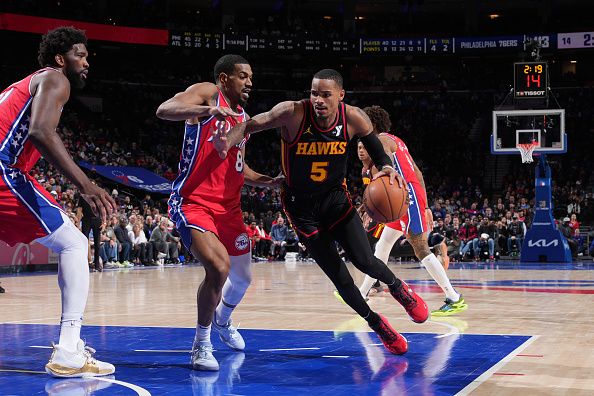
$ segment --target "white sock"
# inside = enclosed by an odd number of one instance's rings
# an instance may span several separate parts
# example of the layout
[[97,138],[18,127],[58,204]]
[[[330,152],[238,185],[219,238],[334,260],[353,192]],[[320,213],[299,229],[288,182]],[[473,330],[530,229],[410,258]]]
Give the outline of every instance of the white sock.
[[455,302],[459,300],[460,296],[455,290],[451,284],[445,270],[435,255],[432,253],[420,261],[423,262],[422,263],[431,276],[438,284],[444,292],[447,298]]
[[211,331],[211,327],[210,323],[208,326],[203,326],[199,324],[197,324],[195,337],[194,342],[194,346],[201,345],[211,345],[210,336]]
[[81,326],[82,322],[79,320],[62,320],[61,323],[59,340],[58,344],[63,347],[67,350],[72,352],[76,351],[78,343],[80,339]]
[[230,271],[227,279],[223,287],[221,301],[216,308],[215,319],[218,325],[227,325],[230,321],[230,317],[233,311],[243,298],[251,282],[252,275],[251,270],[251,256],[250,253],[238,256],[230,256]]
[[[384,227],[380,238],[376,244],[375,249],[374,255],[383,262],[387,264],[392,247],[393,249],[394,244],[403,234],[401,231],[395,230],[389,227]],[[368,294],[371,288],[376,280],[367,275],[366,274],[364,281],[359,289],[364,299]]]
[[365,278],[359,289],[361,294],[362,294],[363,298],[366,298],[369,292],[376,280],[368,275],[365,275]]
[[229,324],[231,315],[236,306],[237,305],[232,305],[227,303],[224,298],[223,298],[219,304],[216,309],[215,320],[217,325],[225,327]]

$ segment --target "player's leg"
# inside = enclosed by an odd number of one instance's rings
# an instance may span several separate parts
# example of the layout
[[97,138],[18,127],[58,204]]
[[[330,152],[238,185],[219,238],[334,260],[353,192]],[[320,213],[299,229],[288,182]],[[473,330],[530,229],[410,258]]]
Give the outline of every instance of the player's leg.
[[232,326],[231,315],[233,311],[241,301],[251,283],[252,276],[251,259],[251,250],[250,241],[245,230],[241,212],[238,207],[237,210],[223,215],[217,218],[217,227],[220,231],[219,235],[223,244],[230,255],[230,271],[222,291],[222,298],[217,306],[212,326],[217,330],[222,341],[232,349],[239,351],[245,349],[245,342],[236,327]]
[[[88,251],[88,240],[73,224],[48,192],[29,175],[12,168],[10,174],[0,178],[0,217],[2,221],[0,228],[0,237],[11,245],[17,242],[28,243],[35,240],[58,254],[58,283],[61,291],[62,309],[59,343],[54,346],[50,360],[46,366],[46,371],[54,376],[65,377],[74,377],[107,375],[114,372],[115,368],[110,364],[95,360],[80,338],[81,325],[89,288]],[[6,170],[0,162],[0,174]]]
[[213,349],[210,338],[212,319],[217,305],[221,299],[222,289],[229,273],[230,259],[226,249],[213,232],[208,231],[204,232],[190,227],[191,241],[190,250],[194,256],[203,266],[205,270],[205,277],[198,289],[197,296],[197,321],[196,332],[193,344],[192,365],[195,370],[215,371],[219,369],[218,363],[212,354]]
[[251,282],[252,277],[251,260],[251,254],[247,253],[240,256],[230,256],[230,270],[229,275],[223,287],[222,294],[222,298],[216,309],[213,324],[214,329],[217,330],[222,341],[234,350],[241,351],[245,349],[245,342],[235,326],[232,325],[231,314],[243,298]]
[[346,304],[348,305],[367,321],[369,325],[378,335],[386,347],[391,353],[398,354],[404,354],[407,350],[407,344],[406,339],[395,331],[384,317],[373,311],[371,309],[357,288],[348,270],[339,255],[334,242],[330,235],[324,232],[321,232],[309,238],[301,238],[309,253],[332,282],[343,299]]
[[80,336],[83,315],[87,299],[89,287],[89,273],[87,265],[88,241],[84,235],[62,214],[65,223],[47,236],[36,241],[52,250],[58,254],[58,283],[61,291],[62,303],[62,315],[60,325],[60,338],[46,367],[48,373],[55,376],[62,377],[98,376],[112,374],[115,370],[113,365],[92,358]]
[[445,304],[439,309],[432,312],[432,315],[439,316],[443,316],[450,315],[461,312],[467,309],[468,307],[463,298],[453,287],[443,266],[435,254],[430,251],[427,240],[427,234],[425,233],[415,235],[409,232],[407,238],[414,250],[417,257],[430,275],[438,284],[445,294]]
[[[374,256],[381,260],[382,262],[387,263],[389,259],[390,252],[397,240],[403,235],[402,231],[387,226],[385,226],[379,239],[375,246]],[[362,295],[366,298],[376,280],[369,275],[365,275],[365,278],[359,289]]]
[[367,237],[360,219],[358,216],[347,216],[344,220],[337,224],[332,228],[331,232],[336,241],[344,248],[347,255],[358,269],[366,274],[387,284],[391,294],[406,310],[413,321],[421,323],[427,320],[428,316],[428,310],[424,301],[407,284],[396,277],[390,270],[385,263],[373,255],[370,245],[367,241]]
[[407,238],[413,249],[417,258],[444,292],[446,297],[445,304],[438,310],[431,313],[435,315],[440,315],[447,310],[449,315],[465,310],[467,307],[461,295],[456,292],[451,283],[447,275],[443,264],[434,253],[431,252],[428,242],[428,233],[430,229],[427,222],[426,211],[427,201],[424,189],[417,182],[409,183],[409,191],[413,198],[409,206],[406,217],[407,231]]

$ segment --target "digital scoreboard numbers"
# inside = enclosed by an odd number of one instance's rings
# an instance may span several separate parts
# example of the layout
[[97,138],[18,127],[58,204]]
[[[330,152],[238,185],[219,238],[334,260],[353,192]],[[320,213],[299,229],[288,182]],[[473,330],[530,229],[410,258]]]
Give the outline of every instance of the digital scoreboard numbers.
[[454,42],[453,38],[427,38],[427,45],[426,52],[429,54],[453,53],[454,49]]
[[548,77],[547,62],[521,62],[519,63],[514,63],[514,98],[519,99],[525,99],[544,98],[548,97]]
[[206,33],[185,31],[187,32],[171,32],[170,37],[170,45],[176,47],[187,48],[223,49],[223,36],[219,33]]
[[578,32],[574,33],[559,33],[557,37],[558,49],[569,49],[590,48],[594,49],[594,32]]
[[377,54],[400,54],[425,53],[425,38],[419,38],[409,39],[403,38],[381,39],[369,39],[361,39],[360,49],[362,54],[376,55]]

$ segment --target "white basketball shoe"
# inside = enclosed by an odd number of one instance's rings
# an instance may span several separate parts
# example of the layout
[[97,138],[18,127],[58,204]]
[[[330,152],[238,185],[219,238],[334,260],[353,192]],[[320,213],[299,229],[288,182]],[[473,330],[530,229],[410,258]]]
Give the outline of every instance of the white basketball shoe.
[[91,377],[108,375],[115,373],[115,367],[111,364],[97,360],[92,355],[96,351],[85,345],[84,341],[78,340],[76,351],[69,351],[60,345],[53,345],[53,351],[49,361],[45,367],[46,372],[52,376],[68,378],[75,377]]
[[245,348],[245,342],[243,338],[239,332],[238,332],[236,327],[232,326],[231,321],[225,325],[219,325],[216,320],[216,314],[211,327],[217,331],[221,340],[230,348],[237,351],[243,351]]
[[195,345],[191,353],[191,364],[193,370],[206,371],[219,371],[219,365],[216,359],[212,354],[213,350],[212,345],[207,344],[205,345]]

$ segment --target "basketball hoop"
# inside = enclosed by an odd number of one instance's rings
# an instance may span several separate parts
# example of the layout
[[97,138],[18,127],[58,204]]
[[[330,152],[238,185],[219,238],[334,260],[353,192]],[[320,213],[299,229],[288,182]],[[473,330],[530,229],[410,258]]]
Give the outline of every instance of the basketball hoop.
[[533,153],[535,149],[540,144],[536,141],[534,141],[530,143],[525,143],[517,144],[517,146],[516,146],[520,152],[521,153],[522,163],[532,163],[533,161]]

